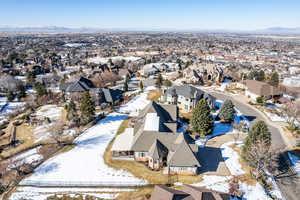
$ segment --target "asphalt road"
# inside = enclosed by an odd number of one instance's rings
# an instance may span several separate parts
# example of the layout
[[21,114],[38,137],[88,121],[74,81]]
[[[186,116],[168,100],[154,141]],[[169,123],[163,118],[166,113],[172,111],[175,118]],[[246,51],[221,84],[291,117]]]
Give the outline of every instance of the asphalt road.
[[[247,116],[248,119],[252,119],[254,120],[250,121],[250,125],[252,125],[257,120],[261,120],[266,121],[262,114],[258,112],[253,108],[251,106],[237,101],[230,96],[218,93],[211,92],[209,93],[217,98],[217,99],[222,100],[231,99],[234,104],[238,110],[240,110],[243,114]],[[277,150],[284,150],[286,147],[286,145],[283,138],[282,137],[280,131],[275,127],[267,123],[269,129],[271,133],[272,139],[272,147]]]
[[[285,200],[300,200],[300,177],[294,171],[291,166],[290,160],[287,156],[286,152],[281,155],[278,169],[276,173],[275,178],[277,184],[280,189]],[[218,93],[210,92],[210,94],[214,96],[220,100],[230,99],[239,110],[245,115],[251,118],[256,118],[250,123],[253,124],[257,120],[262,120],[266,121],[262,114],[258,112],[249,105],[239,102],[234,99],[230,96]],[[267,124],[272,136],[272,147],[276,150],[285,150],[286,146],[285,142],[281,135],[280,131],[275,127],[267,123]]]

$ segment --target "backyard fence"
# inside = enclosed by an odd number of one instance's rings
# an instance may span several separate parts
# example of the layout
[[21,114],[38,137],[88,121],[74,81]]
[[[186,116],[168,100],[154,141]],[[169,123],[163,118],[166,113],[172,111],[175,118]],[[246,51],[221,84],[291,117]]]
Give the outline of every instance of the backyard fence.
[[122,182],[102,181],[36,181],[24,180],[19,183],[19,186],[23,186],[42,187],[96,187],[101,186],[101,187],[105,186],[112,187],[139,187],[150,186],[150,184],[142,182],[140,183],[126,182]]

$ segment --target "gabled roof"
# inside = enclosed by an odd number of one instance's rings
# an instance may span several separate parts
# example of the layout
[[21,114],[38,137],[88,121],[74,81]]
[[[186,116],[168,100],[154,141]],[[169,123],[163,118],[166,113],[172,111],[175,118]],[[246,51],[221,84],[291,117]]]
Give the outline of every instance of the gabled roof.
[[218,192],[204,188],[205,187],[197,187],[189,185],[184,184],[182,190],[183,191],[191,195],[193,199],[202,200],[230,200],[231,198],[230,194]]
[[122,91],[118,89],[103,88],[101,89],[104,94],[106,102],[113,103],[121,98],[119,97],[122,97],[123,91]]
[[143,117],[148,113],[157,113],[161,120],[161,122],[165,122],[176,121],[177,117],[177,106],[175,105],[167,105],[157,104],[156,102],[152,101],[140,112],[139,117]]
[[181,86],[175,86],[171,88],[166,91],[166,94],[172,94],[170,95],[174,94],[174,89],[176,93],[176,94],[182,96],[184,96],[186,98],[195,98],[199,96],[203,96],[204,94],[204,92],[202,90],[198,89],[197,88],[190,85],[183,85]]
[[83,77],[80,77],[79,80],[72,82],[64,83],[60,85],[60,90],[70,92],[81,92],[88,91],[93,88],[95,88],[93,84],[90,80]]
[[241,83],[245,84],[249,91],[260,96],[280,95],[282,94],[282,93],[279,88],[274,87],[270,85],[267,83],[259,81],[253,80],[245,80]]
[[[184,136],[183,135],[179,135],[177,139],[175,140],[180,144],[176,145],[176,149],[175,152],[169,154],[168,159],[168,164],[171,166],[179,166],[183,167],[196,166],[200,167],[201,165],[189,145],[184,138]],[[181,139],[181,143],[180,141]]]
[[189,198],[190,196],[190,195],[182,191],[173,189],[165,186],[158,186],[156,185],[151,195],[151,200],[191,200],[193,199]]
[[156,160],[165,156],[167,156],[168,152],[168,150],[157,138],[152,145],[149,150],[149,154],[153,159],[157,159]]

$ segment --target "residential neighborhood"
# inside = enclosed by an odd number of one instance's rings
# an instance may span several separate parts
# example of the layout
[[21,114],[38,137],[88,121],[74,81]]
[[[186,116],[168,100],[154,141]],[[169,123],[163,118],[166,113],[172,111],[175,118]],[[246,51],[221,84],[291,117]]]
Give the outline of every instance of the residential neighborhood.
[[[298,200],[300,193],[300,34],[296,32],[252,31],[225,31],[217,29],[202,31],[167,29],[108,29],[49,27],[31,28],[2,28],[0,23],[0,199],[9,200],[176,200]],[[123,11],[116,4],[114,9],[96,9],[102,13],[110,12],[111,17],[121,15]],[[185,16],[183,9],[176,15]],[[147,5],[138,12],[148,10]],[[82,9],[89,5],[82,2]],[[151,11],[151,18],[158,15]],[[139,16],[134,19],[146,20]]]

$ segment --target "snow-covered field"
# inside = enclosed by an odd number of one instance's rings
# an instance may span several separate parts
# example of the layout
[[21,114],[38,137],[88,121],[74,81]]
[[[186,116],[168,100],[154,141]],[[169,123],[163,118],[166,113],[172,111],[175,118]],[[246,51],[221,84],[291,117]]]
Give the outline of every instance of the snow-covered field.
[[[221,147],[222,156],[225,161],[225,163],[231,174],[236,176],[240,175],[245,174],[245,172],[242,168],[241,164],[239,162],[240,157],[239,157],[238,153],[231,148],[230,145],[235,144],[235,142],[226,142],[228,143],[224,143]],[[241,145],[243,142],[238,141],[236,144]]]
[[7,104],[5,98],[1,98],[0,103],[0,121],[6,119],[8,114],[15,112],[18,109],[24,107],[24,105],[27,103],[23,102],[7,102]]
[[38,153],[39,147],[36,148],[32,149],[18,155],[12,158],[13,164],[9,165],[8,168],[14,168],[20,166],[24,164],[34,164],[40,162],[43,158],[43,156]]
[[71,196],[75,196],[80,194],[84,196],[86,195],[107,199],[114,199],[118,196],[120,192],[125,192],[134,191],[133,189],[119,188],[59,188],[55,187],[47,188],[25,187],[17,187],[16,191],[10,198],[10,200],[19,200],[23,198],[23,200],[25,196],[27,200],[44,200],[48,197],[53,195],[56,194],[59,196],[63,194],[67,194]]
[[[241,175],[245,173],[242,168],[239,162],[239,155],[229,146],[235,142],[229,142],[222,145],[221,148],[222,152],[222,156],[224,159],[227,167],[233,176],[224,176],[208,175],[204,175],[202,181],[198,183],[193,184],[194,186],[205,187],[205,188],[221,192],[229,193],[229,180],[235,176]],[[266,193],[263,187],[258,183],[254,185],[249,185],[243,182],[239,182],[240,191],[241,191],[243,195],[243,199],[248,200],[272,200]],[[276,196],[280,199],[282,198],[281,193],[278,189],[275,182],[273,184],[274,189],[271,192],[271,194]],[[241,142],[238,142],[239,147],[241,144]]]
[[36,141],[39,141],[45,139],[49,137],[49,134],[48,129],[55,123],[61,119],[63,108],[55,105],[45,105],[41,107],[36,111],[36,116],[39,118],[49,118],[51,122],[49,124],[45,123],[41,125],[36,127],[33,132],[34,132],[34,136],[36,137]]
[[116,170],[107,166],[104,162],[103,157],[106,147],[115,134],[123,120],[128,116],[116,113],[112,113],[105,118],[101,120],[94,126],[86,131],[74,141],[76,145],[72,150],[58,155],[48,160],[38,167],[33,174],[21,182],[22,185],[34,184],[41,185],[114,185],[121,186],[146,184],[146,182],[135,177],[131,174],[125,171],[120,170]]

